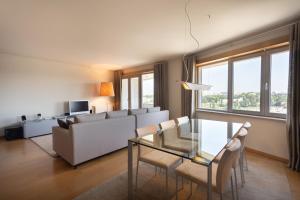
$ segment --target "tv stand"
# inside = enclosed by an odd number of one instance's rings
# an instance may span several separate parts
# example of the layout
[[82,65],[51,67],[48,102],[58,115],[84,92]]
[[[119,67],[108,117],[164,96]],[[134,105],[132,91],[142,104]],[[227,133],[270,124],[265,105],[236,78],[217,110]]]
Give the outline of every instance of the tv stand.
[[38,136],[52,133],[52,127],[57,126],[58,126],[57,119],[42,119],[40,120],[29,120],[24,122],[23,125],[24,134],[24,138],[28,138]]

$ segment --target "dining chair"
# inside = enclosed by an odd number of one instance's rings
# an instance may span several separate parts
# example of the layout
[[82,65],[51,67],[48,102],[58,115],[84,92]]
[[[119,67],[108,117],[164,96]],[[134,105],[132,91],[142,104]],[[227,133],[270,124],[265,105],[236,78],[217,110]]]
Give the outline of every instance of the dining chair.
[[189,130],[191,130],[190,123],[188,116],[183,116],[185,117],[181,117],[176,119],[176,123],[178,127],[178,132],[180,136],[183,136],[187,134],[190,134],[191,131]]
[[[246,154],[245,153],[243,148],[243,155],[242,156],[245,162],[245,167],[248,172],[248,162]],[[250,122],[245,122],[243,126],[243,128],[247,129],[248,132],[251,128],[252,126],[252,124]]]
[[248,171],[247,161],[245,151],[245,141],[246,137],[248,134],[248,130],[246,128],[242,128],[239,132],[237,136],[237,137],[241,142],[241,147],[239,163],[241,176],[242,186],[245,184],[244,167],[244,161],[246,161],[246,168]]
[[[212,190],[219,194],[222,200],[223,198],[223,192],[224,194],[229,178],[231,181],[231,186],[233,199],[235,199],[235,192],[237,188],[237,184],[234,190],[233,181],[233,172],[232,167],[239,159],[241,143],[239,139],[234,138],[231,143],[226,149],[219,162],[220,163],[212,163]],[[191,182],[191,195],[192,193],[192,182],[196,183],[196,184],[208,187],[207,182],[207,167],[189,161],[182,163],[179,167],[177,167],[175,171],[176,175],[176,200],[178,199],[178,176],[180,176],[190,180]],[[237,197],[238,199],[238,194]]]
[[[245,146],[245,139],[248,133],[247,129],[243,128],[241,128],[238,133],[236,137],[237,138],[239,139],[241,143],[240,156],[240,157],[237,163],[233,163],[233,167],[235,178],[236,180],[236,170],[239,164],[240,170],[241,179],[242,187],[245,183],[244,168],[244,158],[245,154],[244,150]],[[225,151],[225,149],[224,148],[214,160],[214,162],[218,163],[223,155]],[[232,143],[232,139],[229,144],[226,146],[228,146]]]
[[176,124],[174,120],[169,120],[167,121],[161,122],[160,125],[161,131],[165,131],[164,130],[176,127]]
[[251,123],[247,121],[247,122],[244,123],[243,127],[247,129],[248,131],[252,126],[252,124]]
[[[136,191],[138,187],[138,178],[139,162],[141,161],[160,168],[165,169],[166,173],[166,196],[168,199],[168,172],[171,167],[178,161],[180,160],[180,158],[176,156],[163,152],[156,150],[149,151],[145,152],[143,152],[143,148],[144,150],[148,147],[141,148],[141,145],[138,144],[137,167],[136,170]],[[137,136],[140,137],[152,134],[157,134],[158,128],[159,130],[158,126],[154,125],[152,125],[145,127],[141,128],[137,128],[136,131]],[[156,169],[155,172],[156,174]]]

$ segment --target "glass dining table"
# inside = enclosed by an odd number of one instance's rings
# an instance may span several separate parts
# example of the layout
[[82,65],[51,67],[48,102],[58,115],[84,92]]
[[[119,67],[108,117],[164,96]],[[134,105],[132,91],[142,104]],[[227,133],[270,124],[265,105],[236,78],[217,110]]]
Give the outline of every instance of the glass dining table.
[[132,150],[133,144],[137,144],[157,150],[175,155],[182,158],[190,160],[193,162],[207,167],[207,199],[212,200],[212,162],[225,147],[229,143],[231,139],[235,137],[244,124],[240,123],[220,121],[199,119],[191,119],[189,123],[183,125],[178,128],[174,128],[163,131],[156,134],[152,134],[134,138],[128,140],[128,199],[134,199],[133,186],[133,152]]

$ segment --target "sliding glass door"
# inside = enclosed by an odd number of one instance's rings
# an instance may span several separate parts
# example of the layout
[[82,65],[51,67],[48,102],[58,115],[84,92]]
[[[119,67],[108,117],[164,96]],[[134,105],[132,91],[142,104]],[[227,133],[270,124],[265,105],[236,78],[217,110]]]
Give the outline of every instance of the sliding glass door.
[[151,73],[147,73],[131,75],[124,76],[122,79],[121,86],[121,109],[131,109],[146,108],[153,107],[154,103],[154,76],[152,72]]

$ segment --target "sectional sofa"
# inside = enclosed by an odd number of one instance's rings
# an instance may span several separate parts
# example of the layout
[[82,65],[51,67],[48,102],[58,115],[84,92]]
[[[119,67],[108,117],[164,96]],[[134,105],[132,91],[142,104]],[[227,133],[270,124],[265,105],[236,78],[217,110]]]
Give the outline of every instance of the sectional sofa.
[[90,115],[81,115],[75,117],[75,123],[71,125],[68,129],[60,127],[53,127],[52,131],[53,135],[53,149],[55,152],[69,163],[74,166],[100,156],[104,155],[122,148],[126,147],[128,143],[128,139],[135,137],[135,129],[141,127],[154,124],[158,124],[169,119],[169,110],[160,111],[159,106],[154,108],[144,109],[127,110],[115,111]]

